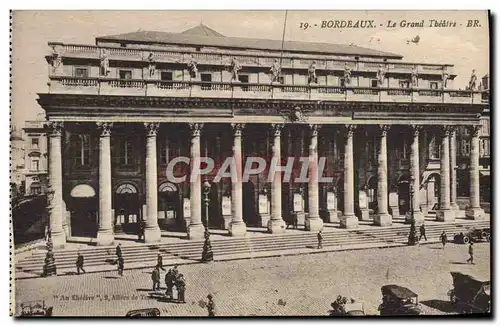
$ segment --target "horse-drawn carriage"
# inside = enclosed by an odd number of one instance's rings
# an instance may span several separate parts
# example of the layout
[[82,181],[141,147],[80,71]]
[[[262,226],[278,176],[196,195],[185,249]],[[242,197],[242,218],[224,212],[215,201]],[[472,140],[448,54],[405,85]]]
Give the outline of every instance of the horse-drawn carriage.
[[480,281],[469,275],[458,272],[451,272],[454,288],[447,293],[451,302],[460,313],[489,313],[491,308],[491,285],[490,281]]
[[45,305],[45,301],[41,300],[37,300],[35,301],[29,301],[21,303],[20,308],[21,306],[21,315],[19,316],[26,317],[48,317],[52,316],[53,307],[48,307]]

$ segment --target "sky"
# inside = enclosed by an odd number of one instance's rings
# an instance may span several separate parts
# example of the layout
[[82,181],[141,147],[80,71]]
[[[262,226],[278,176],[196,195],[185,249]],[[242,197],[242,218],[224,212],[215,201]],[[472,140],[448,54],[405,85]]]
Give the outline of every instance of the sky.
[[[33,120],[43,111],[36,101],[38,93],[47,92],[48,70],[44,56],[50,53],[47,43],[53,41],[83,44],[95,44],[95,37],[143,30],[173,32],[180,32],[200,24],[200,22],[226,36],[282,40],[285,11],[102,11],[14,11],[12,15],[12,124],[18,128],[23,126],[25,120]],[[322,42],[344,44],[353,44],[378,50],[402,55],[404,61],[414,62],[451,64],[455,65],[454,72],[458,75],[454,85],[463,89],[468,82],[472,69],[481,77],[489,72],[489,34],[487,11],[288,11],[285,32],[285,41]],[[376,28],[343,28],[319,28],[323,20],[374,20]],[[456,22],[456,27],[428,27],[430,19]],[[409,22],[419,22],[424,20],[425,27],[400,27],[401,20]],[[468,20],[479,20],[480,27],[467,27]],[[300,25],[305,22],[319,26],[301,30]],[[418,35],[420,39],[418,44],[407,42]],[[389,20],[396,23],[396,27],[387,27]]]

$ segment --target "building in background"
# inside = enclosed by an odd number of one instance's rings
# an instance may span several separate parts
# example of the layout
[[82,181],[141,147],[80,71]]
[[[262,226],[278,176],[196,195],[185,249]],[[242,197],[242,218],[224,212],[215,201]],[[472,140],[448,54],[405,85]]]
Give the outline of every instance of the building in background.
[[25,192],[25,181],[24,177],[25,159],[25,143],[23,138],[22,131],[18,129],[14,126],[11,130],[10,149],[10,175],[11,191],[14,196],[22,196]]
[[[434,213],[438,221],[450,221],[465,215],[472,219],[481,219],[485,215],[479,206],[479,188],[467,194],[470,203],[468,212],[457,209],[456,168],[457,162],[456,127],[461,125],[470,139],[477,140],[479,126],[484,123],[479,116],[489,104],[482,102],[482,92],[471,79],[468,91],[454,88],[453,64],[405,62],[401,55],[346,45],[226,37],[202,24],[180,33],[142,31],[96,38],[96,45],[49,43],[50,51],[46,56],[49,72],[49,91],[40,95],[39,103],[47,114],[50,137],[50,173],[56,201],[63,209],[51,211],[52,236],[56,245],[61,247],[71,235],[94,237],[100,245],[112,244],[115,232],[133,232],[141,218],[146,221],[145,242],[159,242],[161,229],[184,230],[192,240],[203,237],[204,224],[227,230],[233,236],[245,235],[247,226],[266,227],[270,233],[285,232],[284,221],[294,215],[307,230],[318,231],[325,222],[338,223],[345,228],[356,228],[361,220],[384,226],[403,220],[413,211],[418,222],[427,214]],[[334,179],[327,183],[294,181],[301,169],[295,169],[291,183],[282,183],[279,177],[269,181],[264,173],[253,175],[247,181],[223,179],[214,183],[214,177],[225,158],[233,156],[242,161],[251,156],[280,159],[291,157],[326,157],[325,173]],[[169,161],[180,156],[194,158],[206,156],[216,159],[215,171],[206,176],[211,185],[208,215],[202,200],[201,179],[173,182],[166,174]],[[460,160],[459,164],[467,164],[467,175],[479,179],[480,159],[475,154]],[[187,175],[189,166],[179,163],[175,177]],[[477,154],[480,146],[470,146],[467,151]],[[410,183],[416,191],[410,201]]]
[[24,157],[25,163],[25,171],[24,169],[26,188],[26,196],[34,196],[44,194],[47,186],[48,173],[47,132],[45,125],[47,121],[41,120],[36,120],[32,121],[26,121],[24,126],[25,144],[24,143],[25,153]]

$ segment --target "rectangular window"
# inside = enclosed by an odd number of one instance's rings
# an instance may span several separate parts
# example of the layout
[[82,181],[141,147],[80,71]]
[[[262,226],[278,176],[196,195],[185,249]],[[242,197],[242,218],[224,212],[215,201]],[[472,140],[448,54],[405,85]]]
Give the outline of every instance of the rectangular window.
[[39,169],[39,160],[37,159],[32,159],[31,164],[31,170],[34,171],[38,171]]
[[[239,75],[238,77],[240,82],[243,83],[249,83],[249,75]],[[248,91],[248,86],[243,86],[240,88],[244,91]]]
[[430,82],[430,89],[438,89],[438,82]]
[[371,87],[373,88],[378,87],[378,80],[374,79],[372,79],[370,83],[371,83]]
[[470,152],[470,141],[465,139],[464,138],[461,142],[461,150],[462,156],[469,156]]
[[39,149],[39,139],[37,138],[32,138],[31,141],[31,148],[34,149]]
[[164,81],[173,81],[173,73],[169,71],[162,71],[161,74],[161,80]]
[[129,165],[133,164],[133,157],[132,142],[130,138],[126,137],[124,137],[121,142],[120,146],[119,159],[119,164],[122,165]]
[[119,78],[121,79],[125,79],[127,80],[132,79],[132,71],[130,70],[120,70],[119,73]]
[[80,78],[87,78],[88,76],[88,68],[82,68],[76,67],[75,70],[75,77]]
[[340,88],[341,87],[345,87],[345,79],[343,78],[339,78],[340,83],[339,81]]
[[402,88],[408,88],[410,87],[409,82],[410,81],[404,80],[400,80],[399,83],[399,87]]
[[279,79],[279,83],[281,84],[285,84],[285,77],[284,76],[280,76]]
[[[201,75],[200,73],[201,81],[204,82],[208,83],[212,82],[212,74],[210,73],[202,73]],[[211,87],[211,85],[208,85],[202,84],[201,89],[204,90],[209,90]]]
[[82,167],[90,165],[90,135],[77,135],[74,144],[75,147],[74,158],[76,166],[81,167]]

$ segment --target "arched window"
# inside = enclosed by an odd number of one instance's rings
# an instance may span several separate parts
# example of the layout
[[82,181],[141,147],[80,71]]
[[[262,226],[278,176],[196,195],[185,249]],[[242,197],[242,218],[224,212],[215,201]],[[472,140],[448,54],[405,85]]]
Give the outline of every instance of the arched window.
[[128,194],[126,193],[132,194],[137,193],[137,188],[133,185],[128,183],[124,183],[119,186],[116,191],[117,194]]

